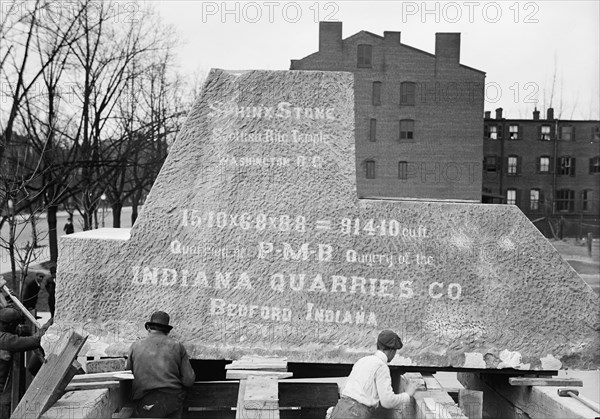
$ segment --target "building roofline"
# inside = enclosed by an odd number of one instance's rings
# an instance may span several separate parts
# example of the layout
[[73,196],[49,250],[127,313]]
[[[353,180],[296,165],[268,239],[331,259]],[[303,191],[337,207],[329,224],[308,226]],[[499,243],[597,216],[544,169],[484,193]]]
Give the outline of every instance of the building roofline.
[[[400,42],[400,46],[407,48],[414,51],[431,57],[435,59],[436,55],[420,49]],[[343,42],[352,38],[362,33],[375,37],[381,40],[384,40],[384,37],[365,30],[362,30],[346,38],[343,38],[342,41]],[[459,62],[459,66],[469,70],[478,72],[484,75],[486,74],[486,72],[463,64]]]
[[600,123],[600,120],[580,120],[564,119],[556,118],[552,120],[542,119],[535,120],[533,119],[501,118],[503,119],[488,118],[484,118],[484,122],[492,121],[503,122],[525,122],[544,123],[567,122],[595,123]]

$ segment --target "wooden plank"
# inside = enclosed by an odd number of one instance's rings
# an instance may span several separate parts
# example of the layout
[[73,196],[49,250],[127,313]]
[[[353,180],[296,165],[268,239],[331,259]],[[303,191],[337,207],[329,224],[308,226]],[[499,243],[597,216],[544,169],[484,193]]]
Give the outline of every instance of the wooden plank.
[[282,379],[292,377],[294,373],[288,372],[282,372],[262,370],[254,371],[256,370],[228,370],[226,373],[226,379],[245,379],[251,376],[271,376],[276,377]]
[[87,339],[76,333],[72,332],[69,337],[66,345],[59,356],[52,356],[47,359],[32,382],[13,414],[15,418],[24,417],[32,419],[37,419],[60,397],[75,371],[75,369],[72,364],[84,343]]
[[512,386],[560,386],[579,387],[583,387],[583,382],[581,379],[571,378],[550,378],[542,377],[544,378],[530,377],[509,377],[509,384]]
[[[580,419],[589,419],[594,418],[598,415],[591,409],[574,399],[561,397],[557,393],[555,387],[531,386],[511,386],[508,381],[509,377],[493,374],[459,373],[458,377],[460,382],[468,389],[480,390],[484,392],[483,417],[521,418],[524,413],[533,419],[561,418]],[[495,407],[490,407],[490,401],[494,401]]]
[[335,405],[339,399],[339,386],[335,383],[321,383],[309,382],[301,383],[295,382],[291,383],[287,381],[279,381],[279,407],[286,407],[315,408],[327,408]]
[[247,383],[247,380],[240,380],[239,385],[238,395],[236,409],[236,419],[247,419],[249,416],[244,408],[244,400]]
[[474,390],[464,389],[459,389],[459,406],[465,415],[470,419],[482,419],[483,415],[483,392]]
[[225,408],[236,408],[238,397],[240,382],[226,381],[221,382],[196,382],[187,392],[187,397],[184,406],[185,408],[196,407]]
[[128,370],[124,371],[87,374],[83,374],[74,376],[71,383],[99,382],[102,381],[110,381],[133,380],[134,379],[132,372]]
[[278,408],[278,378],[273,376],[249,376],[247,379],[247,385],[244,397],[244,408],[248,410],[273,410]]
[[235,360],[230,364],[226,365],[224,369],[253,369],[251,370],[265,369],[287,371],[287,358],[283,357],[272,357],[250,356],[243,356],[240,360]]
[[94,382],[72,383],[66,386],[65,391],[70,391],[87,390],[107,388],[119,388],[119,381],[102,381],[98,382]]

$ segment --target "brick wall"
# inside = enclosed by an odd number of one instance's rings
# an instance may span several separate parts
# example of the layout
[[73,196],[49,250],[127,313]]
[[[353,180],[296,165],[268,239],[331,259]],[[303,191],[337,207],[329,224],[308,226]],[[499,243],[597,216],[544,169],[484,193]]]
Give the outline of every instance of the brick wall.
[[[538,219],[542,217],[563,218],[569,224],[565,228],[564,235],[575,236],[580,234],[580,224],[584,235],[588,230],[596,236],[600,233],[598,213],[600,213],[600,173],[590,173],[590,158],[600,157],[600,137],[594,134],[595,130],[600,128],[600,121],[590,121],[502,119],[485,118],[485,127],[502,125],[502,137],[496,140],[484,138],[484,156],[496,156],[502,160],[497,172],[483,172],[483,188],[492,193],[506,196],[508,189],[515,189],[517,193],[517,206],[531,219]],[[568,189],[574,191],[574,205],[567,210],[557,210],[554,190]],[[567,156],[575,158],[575,168],[573,175],[560,175],[556,157]],[[517,156],[520,161],[517,175],[507,173],[507,156]],[[540,204],[537,209],[531,207],[530,193],[532,189],[540,190],[541,196]],[[539,172],[538,161],[540,156],[549,156],[550,166],[548,172]],[[539,139],[541,125],[551,126],[551,141],[543,141]],[[572,140],[561,139],[561,129],[564,125],[574,128]],[[511,125],[520,126],[519,139],[515,140],[509,139],[509,129]],[[587,191],[587,208],[583,206],[582,191]]]
[[[400,43],[401,35],[397,32],[386,32],[383,37],[363,31],[341,41],[341,56],[339,46],[341,35],[341,23],[320,25],[320,51],[299,60],[292,60],[291,70],[329,70],[354,72],[355,78],[356,157],[358,195],[362,197],[394,197],[424,199],[470,200],[479,201],[481,197],[482,118],[483,106],[484,73],[459,65],[460,34],[437,34],[437,49],[439,57]],[[416,89],[414,106],[400,105],[401,82],[414,82]],[[372,45],[372,67],[364,68],[357,67],[357,51],[360,44]],[[399,122],[402,118],[414,120],[414,138],[401,140],[399,136]],[[373,105],[373,82],[381,82],[381,105]],[[375,161],[375,179],[366,179],[366,161]],[[376,141],[369,141],[370,119],[376,119]],[[406,179],[399,179],[399,161],[407,161]]]

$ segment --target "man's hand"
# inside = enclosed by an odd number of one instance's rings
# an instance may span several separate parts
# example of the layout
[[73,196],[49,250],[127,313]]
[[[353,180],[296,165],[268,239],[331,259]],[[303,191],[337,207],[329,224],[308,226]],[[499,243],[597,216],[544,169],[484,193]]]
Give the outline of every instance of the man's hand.
[[50,318],[47,323],[46,323],[39,329],[38,334],[41,336],[45,334],[47,330],[53,323],[53,318]]
[[416,381],[408,380],[408,382],[404,391],[412,397],[416,391],[418,387],[418,383],[414,382]]

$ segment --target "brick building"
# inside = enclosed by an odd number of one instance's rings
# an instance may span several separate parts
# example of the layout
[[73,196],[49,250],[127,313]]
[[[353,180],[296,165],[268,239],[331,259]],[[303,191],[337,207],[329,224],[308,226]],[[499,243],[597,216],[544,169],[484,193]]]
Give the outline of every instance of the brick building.
[[304,58],[291,61],[291,70],[324,70],[353,72],[355,77],[355,95],[357,187],[359,197],[388,197],[431,200],[481,201],[482,170],[481,164],[483,124],[481,118],[484,106],[484,72],[460,64],[460,33],[436,33],[434,55],[400,43],[400,32],[385,32],[383,37],[363,31],[342,40],[342,22],[321,22],[319,28],[319,51]]
[[485,112],[484,125],[484,145],[483,184],[484,202],[502,201],[511,204],[516,204],[538,227],[545,235],[570,236],[586,235],[590,231],[597,237],[600,232],[600,121],[584,121],[555,119],[553,108],[548,108],[545,120],[540,118],[540,111],[533,111],[533,119],[505,119],[502,114],[502,108],[498,108],[493,119],[490,112]]

